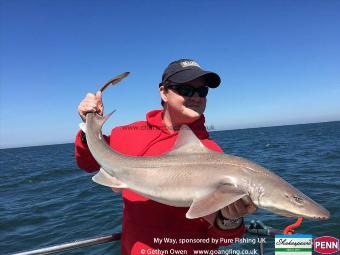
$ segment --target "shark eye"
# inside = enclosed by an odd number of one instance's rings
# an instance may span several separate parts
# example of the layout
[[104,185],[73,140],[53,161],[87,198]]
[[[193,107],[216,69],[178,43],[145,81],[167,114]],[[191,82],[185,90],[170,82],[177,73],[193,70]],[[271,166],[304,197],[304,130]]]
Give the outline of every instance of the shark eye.
[[296,203],[301,204],[303,203],[303,199],[300,197],[296,195],[293,195],[293,198]]

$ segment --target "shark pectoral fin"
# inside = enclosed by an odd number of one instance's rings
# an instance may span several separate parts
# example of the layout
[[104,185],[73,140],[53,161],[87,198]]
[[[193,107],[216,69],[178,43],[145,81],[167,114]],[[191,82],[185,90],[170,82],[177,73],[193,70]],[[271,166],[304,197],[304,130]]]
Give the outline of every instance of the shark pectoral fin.
[[102,167],[99,172],[94,176],[92,178],[93,181],[99,184],[110,187],[120,189],[127,188],[127,185],[122,182],[115,177],[109,175]]
[[184,124],[181,127],[178,134],[178,137],[174,146],[170,152],[166,155],[179,155],[197,153],[218,153],[215,151],[213,151],[204,146],[197,136],[194,134],[190,127]]
[[228,184],[222,184],[218,189],[211,193],[203,197],[198,198],[194,200],[185,216],[189,219],[197,218],[209,215],[229,205],[247,195],[247,194],[235,187]]

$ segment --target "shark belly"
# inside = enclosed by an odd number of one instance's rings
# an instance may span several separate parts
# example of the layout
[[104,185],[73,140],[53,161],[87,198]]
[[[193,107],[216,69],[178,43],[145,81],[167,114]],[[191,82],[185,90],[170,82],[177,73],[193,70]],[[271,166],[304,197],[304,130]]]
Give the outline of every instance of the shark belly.
[[202,186],[202,178],[196,178],[202,173],[189,169],[184,170],[178,169],[175,170],[163,167],[155,169],[142,169],[140,168],[136,169],[130,168],[119,172],[118,179],[125,183],[128,188],[137,193],[153,200],[167,205],[179,207],[189,207],[192,203],[194,199],[203,196],[212,192],[214,188],[213,181],[205,180]]

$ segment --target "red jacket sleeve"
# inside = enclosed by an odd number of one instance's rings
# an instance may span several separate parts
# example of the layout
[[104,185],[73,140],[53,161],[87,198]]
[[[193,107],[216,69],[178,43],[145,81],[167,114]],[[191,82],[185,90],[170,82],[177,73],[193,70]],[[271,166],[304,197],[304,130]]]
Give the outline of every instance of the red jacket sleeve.
[[[94,172],[99,170],[100,168],[99,164],[96,161],[93,157],[89,149],[87,144],[81,141],[81,131],[79,131],[76,136],[75,143],[75,157],[78,167],[86,171],[87,172]],[[109,141],[110,137],[104,135],[105,140],[109,143]]]

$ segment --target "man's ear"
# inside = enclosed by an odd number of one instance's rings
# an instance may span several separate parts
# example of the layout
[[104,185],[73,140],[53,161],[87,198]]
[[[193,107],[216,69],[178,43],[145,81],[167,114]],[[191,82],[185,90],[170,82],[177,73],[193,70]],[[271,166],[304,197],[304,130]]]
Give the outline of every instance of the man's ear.
[[168,100],[168,96],[167,98],[168,92],[168,90],[163,86],[162,85],[159,89],[160,93],[160,96],[162,100],[166,103]]

